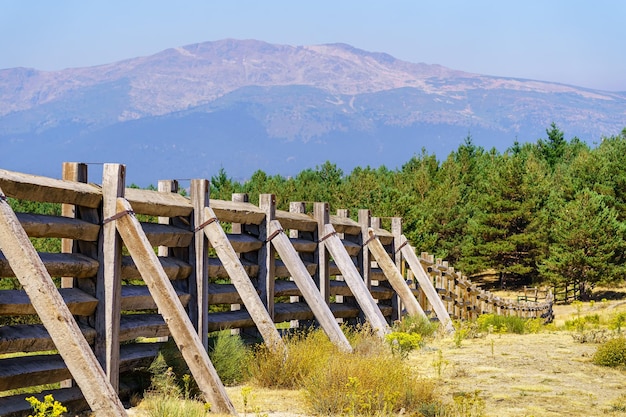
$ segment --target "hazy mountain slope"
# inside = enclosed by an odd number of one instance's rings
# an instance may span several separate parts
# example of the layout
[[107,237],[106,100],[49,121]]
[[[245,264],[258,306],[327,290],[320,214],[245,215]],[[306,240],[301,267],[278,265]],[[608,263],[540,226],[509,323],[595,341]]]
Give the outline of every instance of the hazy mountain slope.
[[223,40],[169,49],[157,54],[94,67],[48,72],[19,68],[0,70],[0,165],[5,168],[57,176],[62,160],[125,162],[129,165],[129,180],[147,184],[166,176],[205,177],[213,174],[222,166],[233,176],[244,179],[256,169],[288,175],[331,159],[347,171],[359,164],[398,166],[423,147],[443,158],[470,133],[478,145],[505,150],[514,140],[533,141],[545,135],[545,128],[554,120],[568,137],[577,136],[591,143],[626,128],[626,94],[598,91],[545,82],[468,74],[436,65],[408,63],[382,53],[367,52],[342,44],[303,46],[274,45],[258,41]]

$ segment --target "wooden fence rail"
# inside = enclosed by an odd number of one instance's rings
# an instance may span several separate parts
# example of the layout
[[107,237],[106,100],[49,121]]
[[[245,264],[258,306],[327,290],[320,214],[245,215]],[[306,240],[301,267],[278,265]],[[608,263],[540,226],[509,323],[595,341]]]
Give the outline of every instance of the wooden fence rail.
[[[0,315],[18,324],[0,326],[0,392],[65,381],[61,389],[54,390],[54,397],[69,405],[85,403],[99,415],[126,415],[118,397],[138,387],[126,384],[126,373],[151,364],[165,337],[174,338],[207,400],[219,411],[236,414],[206,354],[209,332],[227,329],[253,329],[271,349],[285,349],[275,324],[286,322],[292,326],[315,321],[341,350],[352,351],[337,322],[369,321],[379,335],[387,334],[390,324],[406,313],[439,319],[449,331],[454,331],[451,319],[472,319],[485,312],[552,319],[552,300],[531,302],[501,299],[475,285],[443,261],[426,254],[416,255],[402,234],[401,218],[392,219],[392,231],[384,230],[368,210],[359,210],[357,222],[343,209],[332,215],[326,203],[315,203],[311,213],[306,213],[305,203],[292,202],[290,211],[277,210],[274,195],[261,194],[259,206],[248,203],[244,195],[233,195],[234,202],[210,199],[208,180],[191,180],[189,197],[181,196],[176,180],[159,181],[158,191],[125,188],[125,166],[105,163],[101,187],[88,182],[86,164],[65,163],[62,180],[0,170],[0,250],[0,280],[17,276],[22,288],[0,291]],[[61,203],[63,217],[12,212],[6,197],[29,201]],[[28,407],[23,394],[0,397],[0,415],[20,415]],[[61,238],[62,253],[35,253],[28,238]],[[54,287],[51,276],[60,278],[60,285]]]

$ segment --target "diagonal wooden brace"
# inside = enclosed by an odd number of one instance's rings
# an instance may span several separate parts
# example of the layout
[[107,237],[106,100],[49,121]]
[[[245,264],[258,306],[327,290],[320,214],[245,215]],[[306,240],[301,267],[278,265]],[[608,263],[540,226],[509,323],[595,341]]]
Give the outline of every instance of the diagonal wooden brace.
[[384,273],[395,292],[397,293],[405,307],[409,315],[416,316],[426,317],[425,313],[405,281],[397,267],[388,254],[381,243],[376,236],[373,229],[369,227],[368,231],[369,237],[367,241],[367,246]]
[[[139,222],[134,215],[130,214],[115,220],[116,227],[163,317],[181,353],[206,400],[211,403],[215,411],[234,415],[238,415],[213,365],[210,360],[201,340],[178,298],[174,289],[147,238]],[[125,198],[117,198],[117,212],[132,211],[130,203]]]
[[81,332],[79,327],[59,293],[39,256],[10,206],[5,200],[0,199],[0,248],[27,294],[31,302],[68,368],[92,410],[98,416],[127,416],[126,411],[88,344]]

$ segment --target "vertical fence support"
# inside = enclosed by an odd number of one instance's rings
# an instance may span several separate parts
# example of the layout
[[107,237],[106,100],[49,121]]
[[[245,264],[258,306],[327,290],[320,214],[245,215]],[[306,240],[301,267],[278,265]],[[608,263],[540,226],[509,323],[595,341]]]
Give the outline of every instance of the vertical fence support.
[[259,282],[259,288],[261,292],[261,298],[267,309],[269,316],[273,321],[275,316],[274,311],[275,275],[275,250],[269,238],[270,234],[269,230],[271,221],[275,220],[276,214],[276,200],[274,194],[259,194],[259,205],[266,215],[265,220],[260,226],[260,238],[265,239],[265,244],[259,251],[259,274],[258,278]]
[[[290,202],[289,212],[294,213],[299,213],[304,214],[306,211],[306,206],[304,202]],[[300,231],[291,229],[289,232],[289,238],[300,238]],[[299,320],[290,320],[290,328],[297,328],[300,324]],[[290,303],[296,303],[300,301],[300,296],[290,296]],[[289,281],[294,281],[293,275],[291,276]]]
[[204,209],[209,206],[210,186],[209,181],[204,179],[192,179],[191,184],[190,196],[193,209],[193,213],[191,227],[194,232],[194,239],[190,249],[189,257],[193,267],[193,271],[190,277],[189,288],[192,295],[192,301],[195,297],[196,302],[190,306],[190,314],[192,318],[192,322],[196,328],[199,336],[205,349],[208,349],[208,311],[209,307],[208,300],[208,245],[207,238],[201,230],[195,230],[202,224],[204,217]]
[[[364,246],[358,258],[358,263],[366,286],[370,291],[371,287],[371,264],[370,253],[366,246]],[[368,230],[371,224],[371,213],[369,209],[359,209],[358,214],[358,221],[361,226],[362,245],[368,238]]]
[[[248,202],[248,194],[244,193],[233,193],[231,196],[231,201],[236,202]],[[242,234],[245,230],[245,225],[238,223],[231,223],[231,232],[234,234]],[[230,311],[237,311],[241,310],[241,304],[230,304]],[[231,334],[236,335],[241,334],[241,329],[237,328],[231,330]]]
[[120,352],[119,337],[121,306],[121,275],[122,243],[115,227],[115,222],[109,221],[117,212],[116,205],[117,197],[124,197],[125,187],[125,166],[118,164],[104,164],[102,188],[103,198],[103,224],[101,230],[101,238],[99,244],[99,267],[96,285],[96,297],[99,301],[96,311],[96,333],[95,352],[115,391],[119,391],[119,374]]
[[330,223],[329,203],[317,202],[314,205],[314,217],[318,223],[317,236],[318,245],[315,254],[318,266],[315,277],[316,283],[323,298],[326,303],[330,305],[330,285],[329,262],[329,256],[323,239],[325,235],[325,226]]
[[[62,169],[62,179],[70,181],[86,183],[88,178],[88,174],[87,165],[73,162],[64,162]],[[72,218],[77,218],[77,208],[71,204],[61,204],[61,216]],[[72,253],[77,251],[75,242],[71,239],[63,238],[61,241],[61,253]],[[71,288],[75,286],[75,277],[61,277],[61,288]]]
[[[391,232],[394,237],[392,246],[393,250],[393,254],[392,259],[400,273],[400,276],[404,278],[403,269],[403,260],[401,252],[397,250],[400,246],[399,237],[402,233],[402,219],[399,217],[392,217],[391,222]],[[397,293],[394,293],[392,300],[392,308],[393,306],[392,320],[401,320],[404,307],[401,299]],[[421,310],[421,314],[425,314],[419,303],[419,299],[417,302]],[[406,280],[408,287],[410,291],[410,286]]]

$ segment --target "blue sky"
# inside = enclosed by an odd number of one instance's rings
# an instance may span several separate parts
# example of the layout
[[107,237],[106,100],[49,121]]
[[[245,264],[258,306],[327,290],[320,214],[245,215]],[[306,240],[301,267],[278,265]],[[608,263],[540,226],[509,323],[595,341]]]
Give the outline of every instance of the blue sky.
[[46,70],[102,64],[143,55],[149,55],[171,47],[227,38],[256,39],[274,43],[302,45],[342,42],[370,51],[385,52],[405,61],[439,64],[452,68],[476,73],[552,81],[605,90],[626,91],[626,0],[510,0],[486,1],[418,0],[376,1],[362,0],[270,1],[194,1],[128,0],[88,1],[0,0],[0,68],[29,67]]

